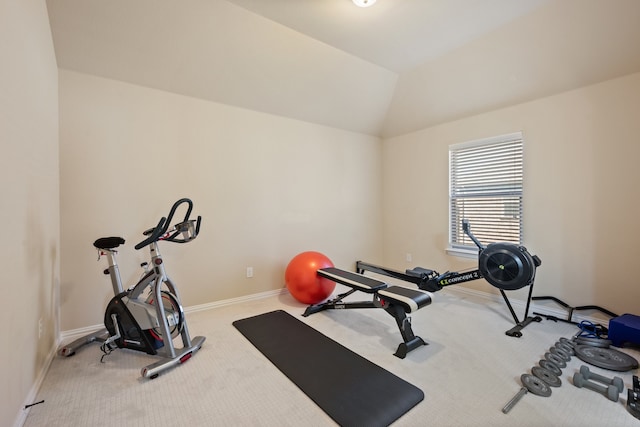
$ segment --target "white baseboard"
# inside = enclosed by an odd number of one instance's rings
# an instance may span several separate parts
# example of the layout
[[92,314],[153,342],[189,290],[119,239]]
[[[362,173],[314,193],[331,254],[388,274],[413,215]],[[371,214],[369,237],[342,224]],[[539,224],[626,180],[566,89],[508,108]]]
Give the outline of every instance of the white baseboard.
[[24,401],[14,423],[14,427],[22,427],[24,424],[30,410],[27,405],[33,404],[35,400],[52,362],[56,354],[56,347],[50,349],[45,362],[38,373],[35,381]]
[[[22,408],[32,403],[36,397],[52,362],[57,353],[57,349],[62,345],[89,334],[104,328],[104,324],[99,324],[66,331],[61,331],[48,355],[45,363],[39,373],[37,378],[25,400]],[[218,308],[235,304],[252,301],[279,295],[287,292],[286,288],[283,288],[250,295],[218,301],[210,303],[193,306],[185,308],[185,313],[191,313]],[[28,414],[29,409],[21,409],[14,424],[15,427],[22,427]]]
[[266,298],[283,294],[288,292],[285,287],[280,289],[272,290],[240,297],[223,300],[189,307],[185,309],[185,313],[190,313],[212,309],[236,304],[246,302],[263,299]]
[[67,331],[62,331],[58,340],[58,347],[64,343],[68,343],[76,339],[81,337],[92,333],[104,328],[104,324],[98,324],[100,325],[95,325],[76,329]]
[[[504,303],[501,295],[467,288],[458,286],[459,287],[448,287],[447,292],[457,293],[462,295],[466,295],[499,303]],[[531,301],[529,311],[529,316],[532,316],[534,312],[544,315],[552,316],[556,318],[568,320],[568,312],[560,308],[555,308],[546,306],[535,301]],[[587,316],[574,312],[571,321],[578,323],[584,321],[591,322],[595,324],[601,324],[608,321],[602,318]],[[509,301],[519,317],[523,314],[526,307],[526,301],[509,298]],[[608,326],[606,323],[604,326]]]
[[[266,298],[283,294],[289,292],[284,288],[254,294],[192,306],[185,308],[185,313],[193,313]],[[452,286],[445,289],[450,293],[462,295],[468,295],[476,298],[504,304],[501,295],[467,288],[460,286],[456,287]],[[104,327],[104,324],[100,324],[61,332],[57,343],[57,347],[63,344],[94,332]],[[568,312],[560,308],[551,307],[531,301],[529,311],[530,317],[534,312],[555,317],[559,319],[567,319]],[[604,319],[579,314],[574,312],[571,320],[578,323],[582,321],[588,321],[594,323],[603,323]],[[519,299],[510,298],[509,301],[519,317],[523,315],[527,302]],[[51,357],[55,354],[55,349]]]
[[[57,355],[57,350],[63,342],[69,342],[100,329],[105,326],[101,324],[60,332],[55,348],[50,349],[46,362],[40,371],[34,385],[25,399],[23,408],[35,399],[53,359]],[[245,296],[208,303],[185,308],[185,313],[191,313],[223,307],[240,303],[262,299],[287,293],[286,288],[282,288]],[[449,287],[446,291],[454,294],[467,295],[477,298],[499,303],[504,303],[500,295],[471,289],[463,287]],[[568,314],[565,310],[552,308],[538,304],[532,301],[530,305],[529,314],[536,312],[562,319],[566,319]],[[595,323],[602,323],[602,319],[582,315],[574,313],[571,320],[575,322],[588,321]],[[526,306],[526,301],[510,298],[510,302],[517,314],[523,313]],[[18,415],[14,427],[21,427],[25,422],[29,409],[22,409]]]
[[[194,306],[186,307],[185,312],[186,314],[213,309],[236,304],[246,302],[257,300],[279,295],[288,292],[285,287],[283,288],[250,295],[212,302]],[[104,324],[100,324],[61,332],[57,343],[58,347],[64,343],[70,342],[76,339],[92,333],[104,328]]]

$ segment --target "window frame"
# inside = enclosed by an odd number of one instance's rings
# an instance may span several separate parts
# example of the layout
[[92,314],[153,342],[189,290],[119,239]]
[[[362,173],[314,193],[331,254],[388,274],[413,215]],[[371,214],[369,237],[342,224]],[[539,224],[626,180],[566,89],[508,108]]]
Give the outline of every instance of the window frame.
[[[522,245],[523,233],[524,164],[524,134],[520,131],[512,133],[449,145],[449,186],[448,191],[449,195],[448,216],[448,245],[445,252],[452,255],[470,258],[477,258],[478,248],[470,241],[463,244],[456,240],[454,234],[460,236],[462,228],[461,223],[462,218],[455,213],[454,200],[461,200],[475,196],[470,195],[462,196],[459,188],[454,192],[454,171],[453,167],[454,155],[466,150],[476,149],[480,147],[487,147],[498,144],[503,145],[513,143],[520,160],[513,163],[514,170],[520,172],[513,181],[515,187],[510,190],[505,189],[497,192],[495,195],[517,199],[517,204],[514,209],[518,223],[517,230],[517,242],[513,239],[479,239],[484,244],[500,241],[506,241]],[[458,217],[460,224],[454,224],[454,216]],[[471,230],[474,231],[474,224],[471,220]],[[476,199],[489,196],[476,196]],[[469,239],[463,236],[462,241]],[[510,201],[505,201],[505,207]]]

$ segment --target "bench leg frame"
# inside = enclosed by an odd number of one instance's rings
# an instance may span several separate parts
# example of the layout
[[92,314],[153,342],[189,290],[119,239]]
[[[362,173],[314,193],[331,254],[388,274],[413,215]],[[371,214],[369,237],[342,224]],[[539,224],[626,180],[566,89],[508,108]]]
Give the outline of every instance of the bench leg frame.
[[382,308],[388,313],[395,318],[397,324],[404,341],[398,347],[394,355],[402,359],[404,359],[409,352],[415,349],[428,344],[421,338],[414,335],[411,325],[410,319],[402,307],[394,304],[384,303],[378,298],[377,294],[373,294],[373,301],[344,302],[343,299],[352,294],[357,290],[353,289],[349,291],[339,295],[335,298],[322,303],[308,306],[302,317],[307,317],[313,314],[329,309],[350,309],[373,308]]

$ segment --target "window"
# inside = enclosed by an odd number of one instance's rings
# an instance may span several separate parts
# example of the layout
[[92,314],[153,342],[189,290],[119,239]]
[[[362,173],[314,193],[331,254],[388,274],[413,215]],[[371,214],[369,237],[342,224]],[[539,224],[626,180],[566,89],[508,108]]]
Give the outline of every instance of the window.
[[523,162],[523,141],[522,132],[449,146],[450,195],[449,236],[449,252],[463,254],[477,254],[477,247],[464,233],[462,227],[462,219],[468,219],[473,233],[483,245],[495,242],[508,242],[521,244],[522,230]]

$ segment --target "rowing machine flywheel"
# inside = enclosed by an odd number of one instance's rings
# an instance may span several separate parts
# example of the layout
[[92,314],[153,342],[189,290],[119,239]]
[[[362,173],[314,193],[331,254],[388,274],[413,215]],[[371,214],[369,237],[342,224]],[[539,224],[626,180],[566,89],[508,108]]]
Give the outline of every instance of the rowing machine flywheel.
[[482,275],[490,284],[499,289],[506,290],[516,290],[529,285],[533,282],[535,275],[535,268],[540,265],[539,257],[530,255],[525,247],[510,243],[492,243],[482,250],[479,256],[479,269]]

